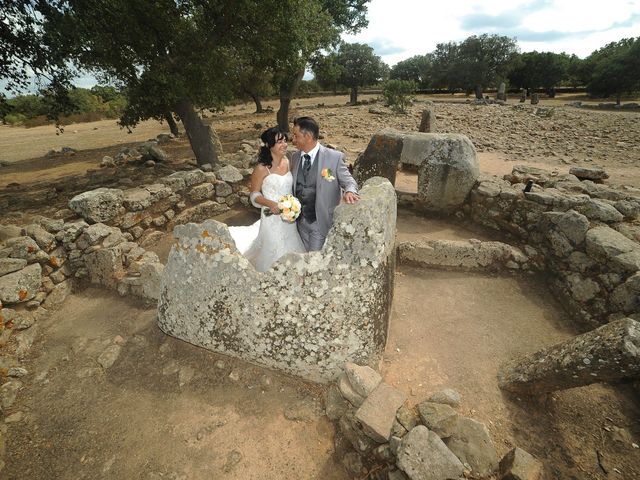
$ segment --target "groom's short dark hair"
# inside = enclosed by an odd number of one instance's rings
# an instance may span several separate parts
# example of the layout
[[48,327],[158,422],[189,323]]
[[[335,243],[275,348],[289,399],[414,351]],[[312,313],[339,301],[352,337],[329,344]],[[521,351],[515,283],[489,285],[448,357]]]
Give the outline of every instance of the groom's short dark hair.
[[319,136],[319,126],[317,122],[312,117],[304,116],[302,117],[294,118],[293,122],[294,126],[298,126],[301,131],[306,131],[312,134],[314,140],[317,140]]

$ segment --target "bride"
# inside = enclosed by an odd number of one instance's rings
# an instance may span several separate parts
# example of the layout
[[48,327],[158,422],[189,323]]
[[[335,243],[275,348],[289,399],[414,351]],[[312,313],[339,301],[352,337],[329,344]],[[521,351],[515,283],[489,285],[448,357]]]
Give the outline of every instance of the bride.
[[[277,202],[281,196],[293,193],[293,178],[289,166],[289,161],[285,154],[288,146],[286,133],[277,127],[273,127],[263,132],[260,138],[263,143],[258,156],[258,162],[251,176],[251,203],[262,210],[260,220],[250,226],[230,227],[229,231],[236,244],[237,249],[252,263],[257,271],[263,272],[269,269],[274,262],[287,252],[295,252],[306,253],[306,251],[299,236],[295,222],[290,223],[281,218]],[[265,209],[271,210],[272,215],[265,215]]]

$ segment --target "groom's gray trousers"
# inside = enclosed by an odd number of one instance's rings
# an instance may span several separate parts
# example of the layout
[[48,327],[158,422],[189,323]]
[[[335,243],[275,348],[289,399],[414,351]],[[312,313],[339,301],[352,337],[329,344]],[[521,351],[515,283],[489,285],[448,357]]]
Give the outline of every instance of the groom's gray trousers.
[[309,222],[303,215],[297,222],[298,231],[302,241],[307,251],[318,251],[322,249],[326,237],[319,233],[317,221]]

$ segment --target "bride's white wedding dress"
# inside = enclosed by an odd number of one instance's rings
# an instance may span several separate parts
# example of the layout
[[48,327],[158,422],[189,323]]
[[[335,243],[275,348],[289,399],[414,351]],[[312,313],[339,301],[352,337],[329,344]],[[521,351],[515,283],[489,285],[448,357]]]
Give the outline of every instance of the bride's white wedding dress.
[[[278,215],[265,216],[263,207],[261,219],[249,226],[229,227],[230,233],[235,242],[237,248],[254,266],[257,271],[263,272],[269,269],[274,262],[286,253],[291,252],[306,253],[305,248],[299,236],[295,222],[291,223],[284,220]],[[271,173],[266,176],[263,181],[261,192],[265,198],[278,202],[283,195],[292,194],[293,177],[290,171],[283,175]]]

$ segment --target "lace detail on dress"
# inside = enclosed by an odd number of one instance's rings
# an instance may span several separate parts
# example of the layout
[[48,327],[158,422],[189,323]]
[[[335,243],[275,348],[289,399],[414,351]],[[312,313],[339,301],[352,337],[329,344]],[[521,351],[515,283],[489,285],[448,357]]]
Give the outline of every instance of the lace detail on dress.
[[[251,262],[258,271],[267,271],[275,261],[288,252],[297,252],[302,253],[306,252],[298,233],[296,224],[283,221],[279,215],[265,216],[263,211],[260,220],[250,226],[242,227],[230,227],[229,230],[238,250]],[[285,175],[271,174],[267,175],[263,181],[262,188],[262,195],[269,200],[278,201],[281,196],[292,193],[293,179],[292,173],[288,171]]]

